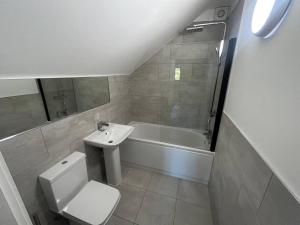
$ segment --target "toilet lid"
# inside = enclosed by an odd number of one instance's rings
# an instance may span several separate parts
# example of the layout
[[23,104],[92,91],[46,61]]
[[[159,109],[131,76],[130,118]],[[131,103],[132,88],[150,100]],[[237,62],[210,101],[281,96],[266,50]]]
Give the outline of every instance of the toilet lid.
[[68,218],[79,222],[83,224],[94,225],[98,225],[105,224],[115,209],[119,201],[120,197],[120,192],[116,189],[107,185],[95,181],[91,181],[86,184],[78,194],[67,204],[62,213]]

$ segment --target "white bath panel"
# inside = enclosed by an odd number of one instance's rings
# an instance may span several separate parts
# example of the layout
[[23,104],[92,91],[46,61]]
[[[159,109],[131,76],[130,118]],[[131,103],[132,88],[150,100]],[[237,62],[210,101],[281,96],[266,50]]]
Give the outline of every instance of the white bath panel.
[[182,148],[178,147],[167,146],[154,143],[150,143],[146,141],[140,141],[128,139],[120,146],[121,160],[126,162],[136,164],[140,166],[148,167],[176,177],[196,181],[204,184],[208,184],[214,155],[214,153],[207,151],[200,151],[198,152],[187,150],[183,147]]

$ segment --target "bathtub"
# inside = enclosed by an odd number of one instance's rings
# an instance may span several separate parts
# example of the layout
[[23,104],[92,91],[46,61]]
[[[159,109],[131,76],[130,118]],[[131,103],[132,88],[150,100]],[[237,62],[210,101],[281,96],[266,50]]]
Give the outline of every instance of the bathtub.
[[126,163],[133,164],[137,166],[146,167],[155,171],[161,172],[165,174],[202,183],[207,184],[209,180],[214,154],[208,150],[209,146],[205,137],[201,132],[189,129],[179,128],[161,125],[137,122],[128,123],[135,128],[131,135],[121,144],[120,149],[121,160]]

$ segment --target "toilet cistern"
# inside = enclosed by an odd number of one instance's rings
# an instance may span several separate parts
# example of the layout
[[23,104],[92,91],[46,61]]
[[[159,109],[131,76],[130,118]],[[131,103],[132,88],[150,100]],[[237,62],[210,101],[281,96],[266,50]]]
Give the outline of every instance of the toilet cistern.
[[80,152],[74,152],[50,168],[39,176],[39,180],[50,210],[59,214],[67,218],[72,225],[105,225],[115,210],[121,197],[120,193],[117,189],[93,180],[88,181],[86,162],[86,155]]
[[98,130],[83,139],[88,144],[97,147],[103,148],[104,154],[105,164],[107,179],[108,183],[112,185],[118,185],[122,182],[121,169],[119,146],[132,132],[135,128],[131,126],[109,123],[108,128],[102,131]]

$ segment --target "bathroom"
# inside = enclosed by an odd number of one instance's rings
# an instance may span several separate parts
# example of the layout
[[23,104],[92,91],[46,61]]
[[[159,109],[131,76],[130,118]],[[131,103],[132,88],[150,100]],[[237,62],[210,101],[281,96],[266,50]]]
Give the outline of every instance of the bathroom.
[[300,3],[294,0],[202,0],[118,1],[61,1],[54,4],[50,1],[37,2],[32,0],[21,2],[2,0],[0,10],[0,175],[0,225],[57,225],[80,224],[137,225],[300,225],[299,139],[300,125],[296,120],[299,110],[300,82],[298,60],[299,21]]

